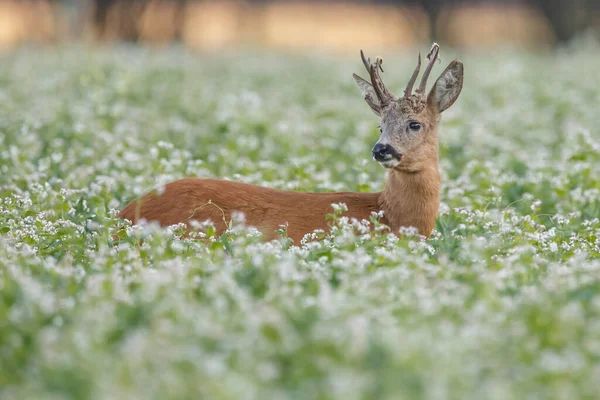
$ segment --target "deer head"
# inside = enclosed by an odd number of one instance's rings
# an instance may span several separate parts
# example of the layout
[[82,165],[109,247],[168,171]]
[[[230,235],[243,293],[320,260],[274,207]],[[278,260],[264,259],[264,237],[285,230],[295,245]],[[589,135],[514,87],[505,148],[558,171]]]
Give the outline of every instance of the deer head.
[[353,73],[353,76],[364,96],[366,102],[381,119],[380,126],[381,136],[372,150],[374,159],[385,167],[401,171],[417,172],[432,164],[432,156],[437,161],[438,146],[437,139],[437,128],[441,113],[450,107],[456,100],[461,92],[463,80],[463,64],[457,60],[452,61],[436,81],[427,95],[426,92],[427,80],[439,53],[439,46],[434,43],[427,57],[429,61],[418,88],[413,92],[413,88],[421,67],[421,57],[419,53],[418,64],[405,89],[403,97],[398,99],[387,90],[378,72],[383,72],[381,58],[377,57],[374,64],[361,53],[362,61],[370,76],[370,83]]

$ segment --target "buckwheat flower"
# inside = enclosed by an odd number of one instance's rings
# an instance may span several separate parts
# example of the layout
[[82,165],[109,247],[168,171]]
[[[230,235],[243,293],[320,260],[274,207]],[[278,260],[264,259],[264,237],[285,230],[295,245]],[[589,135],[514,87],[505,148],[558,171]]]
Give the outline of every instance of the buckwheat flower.
[[348,209],[345,203],[334,203],[330,205],[332,206],[332,207],[335,212],[340,213],[347,212],[348,210]]
[[534,211],[540,207],[542,203],[542,201],[538,199],[533,202],[530,207],[531,210]]
[[176,240],[176,241],[171,242],[170,246],[173,251],[177,253],[182,253],[185,248],[182,242]]
[[86,226],[88,230],[92,231],[96,231],[101,229],[102,227],[102,225],[96,222],[91,220],[87,220],[86,222]]

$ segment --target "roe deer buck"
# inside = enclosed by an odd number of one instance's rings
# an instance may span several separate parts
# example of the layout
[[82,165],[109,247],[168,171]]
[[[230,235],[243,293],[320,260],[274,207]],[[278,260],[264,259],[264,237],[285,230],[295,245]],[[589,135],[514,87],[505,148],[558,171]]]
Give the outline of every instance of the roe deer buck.
[[368,219],[372,212],[383,211],[383,222],[397,234],[400,227],[416,227],[421,235],[429,236],[433,229],[439,208],[441,179],[438,168],[438,141],[437,130],[441,113],[454,103],[461,92],[463,80],[463,64],[457,60],[452,61],[426,95],[426,84],[439,52],[439,46],[434,43],[427,57],[429,61],[418,88],[413,95],[413,86],[420,71],[421,57],[419,53],[418,64],[405,89],[403,97],[398,99],[387,90],[379,74],[379,69],[383,72],[381,58],[377,57],[374,64],[361,53],[362,61],[370,76],[370,83],[355,74],[353,76],[372,111],[380,117],[380,138],[372,150],[373,158],[390,171],[384,191],[377,193],[315,193],[284,191],[247,184],[221,180],[188,178],[167,184],[162,194],[149,193],[127,205],[120,213],[120,217],[136,223],[140,219],[156,221],[165,226],[183,222],[189,224],[192,219],[200,222],[211,219],[219,234],[227,229],[224,219],[230,220],[232,212],[243,212],[247,225],[256,227],[269,239],[276,237],[276,230],[287,223],[287,235],[298,244],[305,234],[317,229],[327,229],[326,215],[332,211],[331,203],[345,203],[348,210],[345,215],[351,218]]

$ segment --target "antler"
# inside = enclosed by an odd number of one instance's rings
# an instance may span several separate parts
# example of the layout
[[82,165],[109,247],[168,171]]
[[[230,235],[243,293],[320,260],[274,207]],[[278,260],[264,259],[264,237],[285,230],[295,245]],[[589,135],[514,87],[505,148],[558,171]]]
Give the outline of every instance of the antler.
[[387,90],[379,74],[379,70],[383,72],[382,66],[383,61],[380,57],[376,57],[375,63],[371,63],[370,58],[366,58],[362,50],[360,52],[363,63],[365,67],[369,73],[371,80],[372,85],[381,104],[384,105],[396,100],[394,96]]
[[439,51],[439,46],[437,43],[433,43],[432,47],[427,57],[429,61],[428,65],[422,77],[419,88],[415,91],[420,94],[424,94],[426,89],[427,81],[434,64],[438,57]]
[[404,92],[404,97],[407,97],[412,95],[413,87],[419,73],[421,65],[421,55],[419,51],[418,62],[418,64],[411,77]]

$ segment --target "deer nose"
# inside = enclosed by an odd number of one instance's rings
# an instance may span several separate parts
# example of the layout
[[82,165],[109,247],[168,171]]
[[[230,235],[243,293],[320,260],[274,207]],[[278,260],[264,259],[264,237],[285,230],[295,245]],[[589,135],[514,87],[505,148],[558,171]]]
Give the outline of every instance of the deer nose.
[[390,144],[385,144],[377,143],[372,150],[373,156],[374,159],[379,162],[387,161],[393,158],[400,158],[399,154]]

